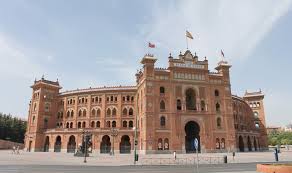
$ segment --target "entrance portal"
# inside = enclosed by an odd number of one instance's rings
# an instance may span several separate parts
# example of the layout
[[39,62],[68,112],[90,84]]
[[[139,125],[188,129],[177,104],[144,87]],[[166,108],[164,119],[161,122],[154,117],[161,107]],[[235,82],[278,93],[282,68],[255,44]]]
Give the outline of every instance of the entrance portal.
[[195,146],[194,145],[194,141],[196,137],[198,140],[198,152],[200,152],[200,138],[199,134],[200,130],[199,124],[193,121],[189,121],[185,126],[185,130],[186,134],[185,139],[185,145],[186,153],[192,153],[196,152]]
[[67,147],[67,153],[75,153],[76,146],[75,137],[76,136],[71,135],[68,142]]
[[49,136],[47,136],[45,142],[44,148],[44,152],[48,152],[49,150]]
[[244,144],[243,137],[241,136],[239,136],[239,148],[240,152],[244,152]]
[[108,135],[106,135],[102,137],[102,141],[100,147],[100,153],[110,153],[111,149],[111,145],[110,138]]
[[128,135],[123,135],[125,136],[122,136],[120,144],[120,153],[130,153],[131,151],[131,146],[130,139]]

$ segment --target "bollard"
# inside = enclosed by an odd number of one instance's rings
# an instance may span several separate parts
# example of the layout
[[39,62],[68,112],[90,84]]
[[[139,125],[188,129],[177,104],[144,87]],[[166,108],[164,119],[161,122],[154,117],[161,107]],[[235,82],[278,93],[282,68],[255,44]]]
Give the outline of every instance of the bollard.
[[278,152],[277,148],[274,149],[275,161],[278,162]]
[[226,165],[227,161],[227,155],[224,155],[224,162]]

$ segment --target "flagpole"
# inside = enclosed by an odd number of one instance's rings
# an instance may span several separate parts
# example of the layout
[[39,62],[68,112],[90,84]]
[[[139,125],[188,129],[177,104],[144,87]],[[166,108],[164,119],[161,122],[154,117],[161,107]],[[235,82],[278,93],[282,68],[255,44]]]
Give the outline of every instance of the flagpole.
[[186,35],[186,39],[187,51],[188,49],[188,40]]

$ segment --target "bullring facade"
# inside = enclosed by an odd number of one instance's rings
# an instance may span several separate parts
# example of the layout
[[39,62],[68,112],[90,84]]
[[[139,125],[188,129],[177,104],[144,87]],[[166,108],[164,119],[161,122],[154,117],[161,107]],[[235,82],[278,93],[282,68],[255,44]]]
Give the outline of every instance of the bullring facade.
[[29,108],[28,126],[25,138],[26,149],[30,151],[75,152],[77,147],[82,144],[83,132],[87,131],[92,135],[89,150],[94,153],[109,153],[113,151],[117,153],[133,153],[136,129],[137,135],[136,142],[138,152],[142,154],[155,153],[169,153],[175,151],[179,153],[191,153],[195,151],[194,138],[199,139],[199,152],[249,151],[255,151],[267,149],[267,138],[265,124],[265,117],[263,101],[264,96],[261,91],[248,93],[241,97],[232,95],[231,90],[229,70],[231,66],[225,61],[220,61],[215,72],[210,72],[208,68],[208,59],[199,60],[198,56],[194,55],[188,50],[183,54],[179,54],[178,58],[174,58],[170,55],[168,59],[168,68],[155,68],[156,58],[152,55],[146,55],[141,59],[142,69],[136,73],[136,86],[123,86],[80,89],[62,92],[58,81],[50,81],[43,78],[34,82],[32,86],[32,97]]

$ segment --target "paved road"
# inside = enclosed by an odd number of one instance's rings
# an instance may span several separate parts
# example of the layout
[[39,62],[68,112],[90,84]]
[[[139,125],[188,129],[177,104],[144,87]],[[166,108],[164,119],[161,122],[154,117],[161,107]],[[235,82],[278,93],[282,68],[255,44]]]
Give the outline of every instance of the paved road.
[[[5,166],[3,164],[0,168],[0,173],[167,173],[165,172],[172,173],[194,173],[194,166],[121,166],[117,167],[117,166],[113,167],[109,166],[89,166],[71,165],[73,166],[67,165],[9,165]],[[240,172],[247,173],[256,173],[256,163],[235,163],[233,164],[227,164],[205,165],[200,165],[199,169],[199,173],[210,173],[221,172],[236,173]]]

